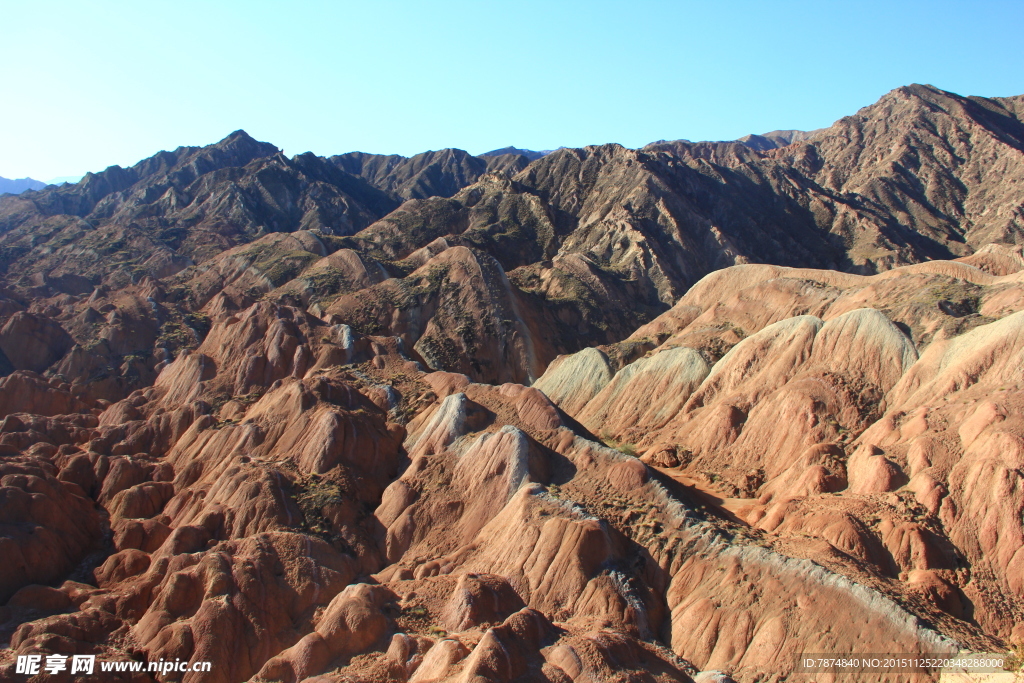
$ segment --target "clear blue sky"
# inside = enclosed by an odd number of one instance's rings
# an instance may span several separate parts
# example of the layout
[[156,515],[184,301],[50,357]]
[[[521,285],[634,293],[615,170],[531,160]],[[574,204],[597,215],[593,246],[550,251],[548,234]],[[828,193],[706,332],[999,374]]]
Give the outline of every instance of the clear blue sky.
[[634,147],[659,139],[732,139],[750,132],[824,127],[901,85],[922,81],[965,95],[1002,96],[1024,93],[1024,2],[1017,0],[849,2],[592,0],[290,2],[6,0],[0,10],[0,61],[3,71],[0,107],[0,176],[48,178],[131,164],[162,149],[213,143],[239,127],[294,154],[310,150],[322,156],[350,151],[409,154],[451,146],[477,153],[508,145],[538,149],[612,142]]

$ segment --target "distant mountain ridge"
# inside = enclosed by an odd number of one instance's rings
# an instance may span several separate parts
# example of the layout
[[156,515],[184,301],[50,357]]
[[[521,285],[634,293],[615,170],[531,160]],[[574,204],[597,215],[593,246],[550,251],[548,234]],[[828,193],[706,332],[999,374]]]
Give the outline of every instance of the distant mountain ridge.
[[553,152],[555,150],[547,150],[537,151],[517,148],[513,146],[503,148],[494,150],[480,154],[481,157],[493,157],[512,154],[524,156],[532,161],[543,157]]
[[779,130],[761,134],[752,134],[741,137],[737,141],[759,151],[765,151],[782,147],[799,142],[810,140],[827,129],[817,129],[811,131],[789,130]]
[[0,177],[0,194],[8,193],[11,194],[19,194],[27,190],[40,190],[47,186],[47,183],[30,178],[10,179]]
[[53,178],[47,181],[47,184],[52,185],[74,184],[80,181],[84,177],[81,175],[72,175],[68,176],[61,176]]

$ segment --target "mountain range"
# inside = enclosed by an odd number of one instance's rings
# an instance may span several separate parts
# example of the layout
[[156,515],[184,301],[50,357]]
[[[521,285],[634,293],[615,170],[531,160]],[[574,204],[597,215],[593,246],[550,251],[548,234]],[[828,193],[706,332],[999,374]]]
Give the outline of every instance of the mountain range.
[[0,194],[18,194],[27,190],[36,190],[43,189],[48,184],[31,178],[11,179],[0,177]]
[[0,177],[0,194],[18,194],[30,190],[41,190],[50,185],[57,186],[69,183],[77,183],[81,178],[81,176],[63,176],[49,180],[48,182],[39,181],[31,178],[25,178],[14,180]]
[[1024,97],[969,97],[911,84],[819,131],[777,131],[730,142],[660,141],[635,150],[613,144],[537,152],[510,147],[475,156],[457,148],[403,155],[287,155],[239,130],[213,145],[161,152],[127,169],[114,166],[67,185],[0,197],[0,542],[9,561],[0,570],[0,671],[19,653],[75,651],[116,658],[212,661],[213,673],[184,681],[579,681],[759,681],[795,679],[798,653],[1017,651],[1024,643],[1024,377],[1020,375],[1024,317]]

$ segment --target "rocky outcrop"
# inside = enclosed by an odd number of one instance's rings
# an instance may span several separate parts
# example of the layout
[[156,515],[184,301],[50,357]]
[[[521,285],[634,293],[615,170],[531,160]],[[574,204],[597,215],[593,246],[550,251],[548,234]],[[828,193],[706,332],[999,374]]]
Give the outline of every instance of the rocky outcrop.
[[33,455],[15,459],[6,456],[0,466],[0,520],[2,552],[5,559],[0,575],[0,601],[5,602],[20,589],[29,584],[44,584],[57,581],[68,575],[75,566],[100,540],[101,522],[92,512],[92,507],[84,491],[72,482],[58,478],[59,473],[46,457],[47,448],[36,448]]
[[[619,441],[636,441],[641,434],[648,434],[663,427],[678,414],[692,393],[704,380],[710,368],[704,359],[694,350],[681,347],[664,350],[631,363],[615,374],[608,384],[589,401],[578,414],[579,420],[592,431],[606,438],[613,438]],[[642,395],[647,400],[639,400]]]
[[464,247],[452,247],[434,256],[402,280],[390,279],[355,293],[338,297],[326,310],[326,314],[351,323],[359,331],[394,335],[429,368],[463,373],[491,382],[514,381],[528,383],[540,375],[547,358],[552,355],[551,343],[540,336],[537,321],[523,318],[528,309],[522,295],[511,286],[505,273],[494,259]]
[[30,370],[37,373],[42,372],[59,359],[68,351],[73,343],[72,338],[59,324],[49,318],[24,312],[18,312],[11,316],[0,331],[0,349],[16,370]]
[[597,348],[588,348],[574,354],[557,358],[550,364],[544,374],[532,386],[543,392],[569,414],[576,415],[612,380],[613,373],[607,356]]

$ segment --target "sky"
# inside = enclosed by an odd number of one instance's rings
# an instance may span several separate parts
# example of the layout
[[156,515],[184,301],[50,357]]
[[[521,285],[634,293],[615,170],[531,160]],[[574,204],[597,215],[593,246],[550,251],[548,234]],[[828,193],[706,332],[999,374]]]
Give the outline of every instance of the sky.
[[659,139],[727,140],[758,131],[823,128],[904,84],[927,83],[964,95],[1001,96],[1024,94],[1024,0],[840,1],[635,0],[397,1],[203,1],[4,0],[0,8],[0,177],[49,179],[133,164],[163,149],[214,143],[238,128],[293,155],[310,150],[324,156],[352,151],[408,154],[454,146],[476,154],[507,145],[539,150],[614,142],[635,148]]

